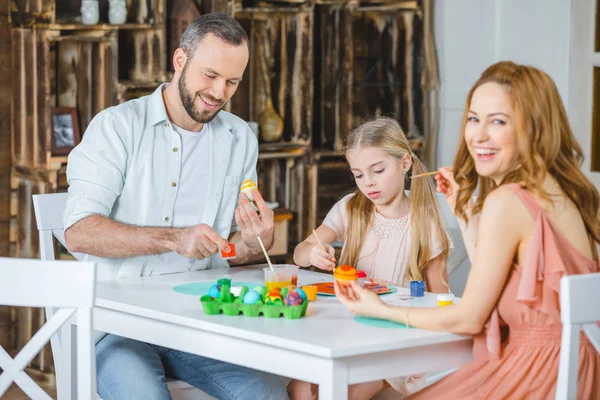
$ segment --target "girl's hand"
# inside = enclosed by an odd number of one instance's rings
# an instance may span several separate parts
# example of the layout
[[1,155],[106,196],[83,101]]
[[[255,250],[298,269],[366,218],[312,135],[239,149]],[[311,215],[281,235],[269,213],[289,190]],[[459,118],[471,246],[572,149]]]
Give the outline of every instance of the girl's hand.
[[319,245],[312,246],[309,256],[309,260],[312,265],[318,268],[327,271],[332,271],[335,267],[335,261],[336,261],[334,257],[335,253],[335,249],[331,245],[327,244],[328,245],[324,245],[325,250]]
[[383,318],[385,309],[388,307],[376,294],[366,289],[365,289],[355,282],[354,282],[349,286],[341,285],[336,281],[334,283],[335,292],[338,300],[352,312],[353,314],[363,316],[375,318]]
[[454,179],[453,173],[450,167],[443,167],[438,170],[438,174],[435,176],[436,184],[436,188],[438,192],[443,193],[453,214],[455,214],[456,198],[458,191],[458,185]]

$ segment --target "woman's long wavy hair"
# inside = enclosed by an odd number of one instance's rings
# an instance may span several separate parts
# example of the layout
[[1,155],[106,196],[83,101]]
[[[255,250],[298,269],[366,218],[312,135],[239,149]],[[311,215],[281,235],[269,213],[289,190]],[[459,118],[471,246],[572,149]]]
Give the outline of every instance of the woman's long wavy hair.
[[[462,138],[454,162],[454,177],[460,188],[457,194],[456,209],[457,215],[467,219],[468,202],[479,185],[479,194],[473,209],[473,214],[479,213],[488,194],[498,186],[492,179],[478,176],[474,161],[469,152],[464,137],[465,128],[468,121],[468,112],[474,92],[480,86],[486,83],[496,83],[504,87],[511,100],[511,104],[516,116],[517,143],[520,160],[520,167],[506,176],[500,184],[519,183],[526,189],[544,199],[550,200],[550,196],[541,187],[547,174],[556,179],[562,190],[579,209],[592,243],[600,242],[599,199],[598,191],[581,170],[583,159],[582,151],[573,134],[561,98],[554,82],[546,73],[536,68],[505,61],[494,64],[486,69],[468,93],[462,124]],[[597,246],[592,245],[594,254]]]
[[[444,282],[444,273],[449,252],[449,242],[438,205],[435,190],[432,179],[425,178],[416,180],[411,184],[410,203],[410,250],[408,274],[408,280],[424,280],[424,271],[431,257],[432,247],[432,227],[443,248],[442,255],[443,262],[440,273]],[[363,124],[349,134],[346,141],[345,152],[360,147],[375,147],[383,150],[399,162],[403,157],[409,154],[412,160],[412,169],[406,175],[423,173],[428,172],[422,162],[412,153],[409,142],[397,121],[388,117],[381,117]],[[344,250],[340,260],[340,264],[356,265],[358,260],[366,232],[372,223],[375,210],[374,204],[360,190],[356,190],[354,194],[349,201],[347,207],[349,225]]]

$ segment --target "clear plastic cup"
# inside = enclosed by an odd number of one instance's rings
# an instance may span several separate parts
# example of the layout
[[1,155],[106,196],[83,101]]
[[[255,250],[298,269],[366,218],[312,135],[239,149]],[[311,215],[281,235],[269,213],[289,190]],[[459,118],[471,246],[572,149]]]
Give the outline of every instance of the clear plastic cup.
[[293,270],[286,265],[274,265],[272,271],[270,267],[263,268],[265,280],[265,285],[269,291],[277,288],[281,289],[292,284],[292,278]]
[[297,287],[298,285],[298,274],[300,267],[296,265],[290,264],[285,264],[281,266],[284,266],[288,268],[292,271],[291,280],[291,284]]

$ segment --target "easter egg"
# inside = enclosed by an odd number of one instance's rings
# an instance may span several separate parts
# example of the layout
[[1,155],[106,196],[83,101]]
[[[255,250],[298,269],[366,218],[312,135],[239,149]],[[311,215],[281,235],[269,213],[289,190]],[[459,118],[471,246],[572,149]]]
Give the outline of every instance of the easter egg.
[[283,304],[283,300],[279,291],[275,290],[270,290],[265,296],[264,300],[265,304],[273,304],[271,305],[277,304],[281,305]]
[[303,300],[297,292],[293,291],[286,296],[286,297],[284,302],[286,306],[292,306],[301,305],[303,301]]
[[220,292],[221,286],[217,284],[214,284],[209,290],[208,295],[211,297],[217,298],[220,296]]
[[294,291],[298,293],[298,295],[303,299],[301,300],[305,301],[307,300],[307,296],[304,290],[303,289],[298,287]]
[[242,302],[245,304],[253,304],[262,303],[262,299],[260,294],[256,291],[249,291],[243,298]]

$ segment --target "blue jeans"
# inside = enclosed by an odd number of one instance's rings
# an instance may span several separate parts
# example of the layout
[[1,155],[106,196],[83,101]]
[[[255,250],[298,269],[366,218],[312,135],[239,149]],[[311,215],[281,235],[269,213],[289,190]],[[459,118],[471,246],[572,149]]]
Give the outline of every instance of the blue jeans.
[[268,399],[288,399],[287,391],[281,378],[271,374],[191,354],[114,335],[106,335],[96,346],[98,394],[105,400],[164,400],[171,399],[166,383],[166,377],[184,381],[219,399],[245,400]]

